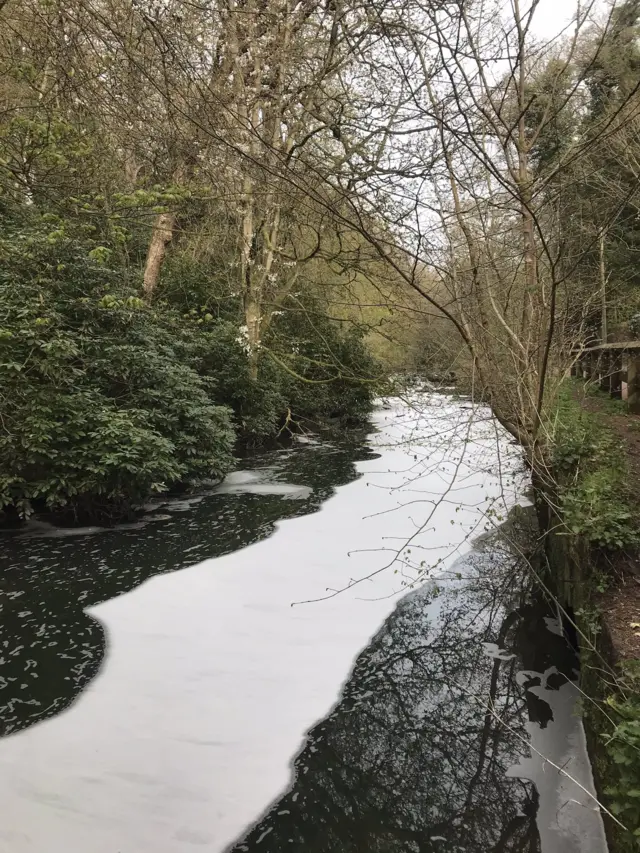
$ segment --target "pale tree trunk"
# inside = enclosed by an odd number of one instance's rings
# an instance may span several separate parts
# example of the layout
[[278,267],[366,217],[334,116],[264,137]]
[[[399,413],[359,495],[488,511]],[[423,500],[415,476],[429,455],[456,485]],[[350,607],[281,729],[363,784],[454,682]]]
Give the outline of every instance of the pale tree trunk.
[[254,381],[258,380],[259,368],[259,360],[261,340],[260,327],[261,329],[261,319],[260,300],[253,287],[250,287],[245,295],[245,318],[247,329],[248,359],[249,367],[249,376]]
[[[275,3],[274,16],[266,25],[261,3],[245,4],[240,15],[235,0],[227,0],[226,30],[227,34],[227,65],[224,72],[232,79],[232,100],[237,117],[238,141],[254,164],[264,164],[269,181],[273,181],[278,168],[279,156],[285,153],[292,143],[283,133],[285,105],[284,93],[289,81],[289,46],[295,27],[301,27],[314,5],[310,0],[291,5],[287,2]],[[240,275],[250,378],[258,380],[262,337],[268,327],[274,307],[273,292],[278,267],[281,210],[280,187],[269,184],[266,194],[262,188],[266,177],[258,178],[255,173],[245,175],[239,188],[242,200],[239,217],[240,233]],[[260,82],[265,74],[269,82],[269,91],[265,92]],[[260,48],[260,36],[266,40],[267,48]]]
[[275,248],[279,232],[280,214],[279,207],[273,213],[273,223],[269,229],[263,228],[261,238],[263,243],[258,257],[260,262],[256,263],[253,245],[258,236],[254,232],[254,215],[252,197],[249,192],[245,192],[245,208],[243,220],[241,272],[244,290],[244,302],[245,322],[247,329],[247,339],[250,377],[257,381],[259,370],[259,360],[262,337],[273,307],[265,313],[263,304],[266,288],[272,272],[275,255]]
[[261,302],[255,270],[254,243],[255,239],[254,230],[254,207],[255,203],[253,182],[250,177],[245,177],[243,184],[243,204],[241,224],[240,265],[241,284],[243,297],[250,378],[255,381],[258,376],[258,367],[260,340],[260,306]]
[[607,284],[605,258],[605,238],[603,233],[599,238],[599,268],[600,278],[601,300],[601,339],[602,343],[608,343],[608,327],[607,304],[607,297],[606,286]]
[[143,280],[143,292],[147,299],[152,298],[158,284],[168,245],[173,239],[176,221],[175,214],[167,212],[158,215],[155,222],[147,254]]
[[250,377],[258,379],[262,339],[269,326],[278,297],[290,284],[278,281],[284,275],[281,262],[282,249],[280,242],[284,188],[287,201],[288,184],[277,177],[299,134],[306,141],[312,114],[314,125],[318,124],[314,112],[306,114],[316,100],[317,93],[325,78],[339,73],[340,65],[335,63],[341,3],[333,3],[333,20],[326,56],[317,70],[318,78],[302,87],[291,67],[293,62],[292,43],[296,37],[305,38],[305,27],[318,5],[312,0],[274,0],[271,5],[255,0],[221,0],[221,33],[219,42],[223,60],[216,68],[215,76],[228,92],[227,114],[231,119],[229,132],[235,133],[234,143],[248,161],[234,166],[238,217],[240,286],[243,302],[244,325]]
[[[255,39],[256,10],[249,7],[244,8],[244,15],[238,15],[238,4],[233,0],[229,0],[224,18],[226,33],[226,59],[223,70],[232,83],[232,102],[236,115],[239,146],[255,161],[259,161],[262,153],[253,135],[260,123],[260,105],[257,100],[256,81],[259,77],[260,57],[255,57],[253,65],[243,65],[240,58],[252,56],[251,44]],[[240,198],[239,223],[240,289],[242,293],[249,375],[254,382],[258,378],[261,335],[261,285],[256,262],[257,241],[256,228],[256,194],[253,176],[246,174],[239,181],[238,189]]]

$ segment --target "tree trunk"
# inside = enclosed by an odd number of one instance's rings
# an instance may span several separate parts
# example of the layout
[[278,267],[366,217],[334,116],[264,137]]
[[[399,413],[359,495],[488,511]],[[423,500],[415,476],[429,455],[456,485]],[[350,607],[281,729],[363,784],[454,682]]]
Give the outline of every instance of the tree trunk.
[[606,277],[605,254],[604,250],[605,246],[604,234],[601,234],[599,240],[599,268],[600,278],[601,300],[601,343],[608,343],[608,325],[607,308]]
[[258,373],[259,353],[261,341],[261,308],[259,296],[251,286],[245,296],[245,320],[247,328],[247,340],[248,350],[249,372],[250,378],[254,381],[258,379]]
[[254,191],[253,182],[249,177],[245,177],[243,184],[243,200],[241,238],[241,283],[243,295],[250,379],[256,380],[258,376],[258,366],[260,339],[261,311],[261,296],[256,278],[255,261],[254,200]]
[[143,282],[143,290],[146,298],[151,299],[156,289],[166,254],[167,246],[172,240],[175,227],[175,215],[171,213],[163,213],[158,215],[154,225],[146,260]]

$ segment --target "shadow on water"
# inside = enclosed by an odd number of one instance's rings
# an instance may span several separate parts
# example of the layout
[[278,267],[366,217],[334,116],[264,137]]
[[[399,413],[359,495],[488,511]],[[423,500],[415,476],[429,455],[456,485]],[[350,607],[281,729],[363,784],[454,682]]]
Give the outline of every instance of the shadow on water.
[[554,717],[548,697],[573,677],[577,661],[543,602],[534,598],[524,582],[521,562],[497,536],[490,536],[454,566],[450,579],[431,583],[406,596],[357,660],[334,711],[310,731],[307,742],[294,762],[292,786],[228,853],[299,851],[309,853],[373,853],[457,851],[468,853],[533,853],[542,849],[536,821],[539,799],[534,783],[507,772],[529,755],[527,726],[532,721],[544,729]]
[[[257,484],[244,484],[240,475],[238,486],[164,504],[140,523],[91,534],[37,525],[27,534],[3,533],[0,543],[0,736],[11,734],[59,713],[73,701],[99,670],[107,646],[103,626],[84,610],[135,588],[151,576],[188,567],[209,558],[225,555],[270,536],[277,521],[316,512],[336,488],[358,478],[354,462],[377,457],[364,446],[364,434],[352,434],[349,442],[337,445],[296,443],[292,448],[252,457],[248,466],[257,474]],[[284,483],[308,488],[289,490]]]

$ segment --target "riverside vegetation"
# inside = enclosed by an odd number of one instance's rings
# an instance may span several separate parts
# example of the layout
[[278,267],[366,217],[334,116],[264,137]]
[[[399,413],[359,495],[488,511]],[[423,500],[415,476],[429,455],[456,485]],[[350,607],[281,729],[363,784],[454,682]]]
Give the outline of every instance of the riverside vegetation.
[[640,509],[635,488],[637,474],[631,466],[638,461],[623,444],[612,418],[633,429],[638,422],[627,414],[623,403],[606,398],[601,392],[576,380],[567,380],[560,390],[554,425],[554,470],[558,483],[553,514],[556,531],[549,535],[564,540],[560,548],[550,548],[552,576],[569,583],[568,599],[575,612],[576,624],[581,635],[583,710],[591,735],[591,749],[594,768],[603,799],[627,830],[611,822],[608,826],[613,850],[634,851],[640,846],[640,672],[629,637],[639,638],[640,621],[626,615],[627,624],[608,625],[611,616],[616,616],[615,600],[634,592],[633,575],[625,587],[619,585],[628,573],[628,561],[637,559],[640,536],[638,521]]
[[28,513],[33,506],[70,507],[77,512],[117,515],[168,487],[222,476],[230,469],[235,441],[259,441],[277,434],[288,416],[318,421],[326,417],[360,419],[366,416],[373,391],[374,363],[355,328],[344,332],[325,319],[308,297],[301,310],[275,322],[270,340],[295,348],[295,355],[265,363],[258,381],[250,379],[244,343],[234,320],[238,311],[237,301],[223,298],[210,286],[199,291],[194,272],[181,265],[172,270],[152,306],[143,300],[124,267],[117,262],[117,253],[97,239],[96,228],[30,209],[11,216],[5,209],[0,220],[0,330],[2,421],[0,440],[0,504]]

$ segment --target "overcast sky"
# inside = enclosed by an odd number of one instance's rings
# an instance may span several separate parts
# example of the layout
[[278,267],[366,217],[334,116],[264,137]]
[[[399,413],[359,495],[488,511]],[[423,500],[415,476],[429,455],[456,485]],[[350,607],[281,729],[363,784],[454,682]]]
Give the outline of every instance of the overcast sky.
[[[576,0],[540,0],[534,16],[533,30],[536,35],[547,38],[551,38],[559,33],[571,20],[575,13],[577,6]],[[599,9],[605,7],[602,0],[596,4]],[[585,4],[583,0],[582,5],[583,9]]]

